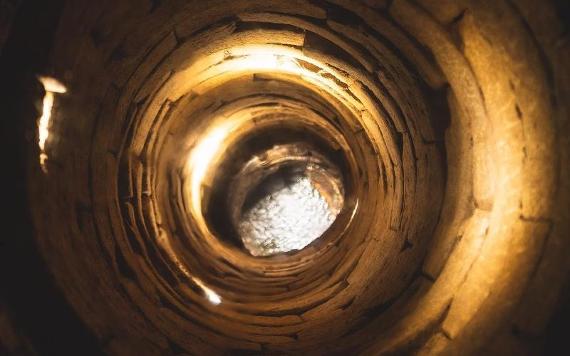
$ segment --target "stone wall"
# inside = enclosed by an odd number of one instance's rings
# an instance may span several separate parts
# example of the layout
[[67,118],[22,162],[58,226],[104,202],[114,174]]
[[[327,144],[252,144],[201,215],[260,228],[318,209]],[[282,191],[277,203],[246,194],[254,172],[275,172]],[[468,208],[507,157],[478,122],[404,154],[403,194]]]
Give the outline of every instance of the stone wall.
[[[39,150],[30,139],[26,153],[26,189],[36,245],[54,286],[104,353],[113,354],[363,354],[537,354],[568,279],[570,203],[568,103],[570,49],[566,29],[550,3],[531,1],[334,0],[310,1],[122,1],[66,2],[46,61],[49,74],[65,84],[68,93],[56,95],[47,147],[46,171],[38,163]],[[297,253],[258,259],[218,238],[207,221],[204,203],[220,183],[215,178],[236,143],[261,129],[285,128],[314,131],[345,157],[344,175],[348,180],[344,210],[322,238]],[[219,138],[209,151],[199,149],[213,137]],[[211,303],[210,292],[220,297],[221,303]],[[28,132],[36,132],[33,120]]]

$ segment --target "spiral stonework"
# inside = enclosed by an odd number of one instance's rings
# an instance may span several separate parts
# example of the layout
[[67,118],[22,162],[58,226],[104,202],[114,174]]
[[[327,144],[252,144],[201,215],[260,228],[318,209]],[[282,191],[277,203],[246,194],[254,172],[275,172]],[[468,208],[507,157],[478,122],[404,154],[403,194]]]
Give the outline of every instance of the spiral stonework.
[[[62,1],[43,73],[58,80],[66,89],[59,92],[44,85],[23,99],[37,106],[46,93],[54,93],[46,147],[37,147],[37,115],[29,118],[24,157],[25,198],[32,228],[31,240],[58,296],[100,352],[113,355],[389,354],[468,355],[541,354],[550,319],[559,311],[568,292],[570,199],[568,105],[570,49],[565,25],[555,2],[520,1],[346,0],[291,0],[125,1]],[[266,197],[262,212],[249,213],[267,191],[294,179],[308,186],[328,220],[314,238],[294,248],[280,249],[277,242],[255,242],[251,234],[291,235],[285,246],[301,233],[291,225],[268,233],[259,227],[274,214]],[[45,346],[32,335],[19,341],[42,355]],[[311,224],[311,201],[295,224]],[[0,334],[10,335],[8,318]],[[17,319],[19,305],[8,314]]]

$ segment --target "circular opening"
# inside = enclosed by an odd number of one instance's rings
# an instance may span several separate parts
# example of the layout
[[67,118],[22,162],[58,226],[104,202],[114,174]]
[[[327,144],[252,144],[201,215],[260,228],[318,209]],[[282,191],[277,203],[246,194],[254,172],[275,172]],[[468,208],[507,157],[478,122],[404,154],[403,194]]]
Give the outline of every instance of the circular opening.
[[323,235],[331,226],[344,207],[345,197],[345,179],[347,164],[341,149],[332,147],[331,143],[308,130],[289,129],[273,130],[269,129],[251,136],[241,141],[228,151],[224,160],[217,169],[205,213],[205,217],[211,228],[220,239],[243,249],[253,256],[268,256],[301,250]]
[[[338,170],[332,166],[324,166],[312,159],[313,155],[306,155],[305,160],[293,159],[282,162],[272,167],[270,161],[259,161],[262,178],[260,182],[255,182],[247,194],[238,219],[236,229],[246,249],[254,256],[267,256],[302,249],[321,236],[332,224],[341,210],[344,202],[343,187]],[[300,147],[276,147],[271,151],[279,151],[285,154]],[[306,153],[312,153],[307,148]]]

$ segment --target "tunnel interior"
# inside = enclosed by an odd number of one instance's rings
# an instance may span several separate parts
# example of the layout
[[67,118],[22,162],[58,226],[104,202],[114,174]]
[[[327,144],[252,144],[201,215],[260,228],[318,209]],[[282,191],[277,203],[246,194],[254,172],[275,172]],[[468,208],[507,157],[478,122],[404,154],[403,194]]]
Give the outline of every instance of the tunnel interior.
[[1,128],[9,209],[1,250],[3,290],[0,301],[0,354],[219,355],[293,354],[432,355],[518,355],[557,354],[569,324],[570,218],[569,136],[570,60],[567,8],[564,1],[374,0],[49,1],[0,0],[0,66],[6,115]]

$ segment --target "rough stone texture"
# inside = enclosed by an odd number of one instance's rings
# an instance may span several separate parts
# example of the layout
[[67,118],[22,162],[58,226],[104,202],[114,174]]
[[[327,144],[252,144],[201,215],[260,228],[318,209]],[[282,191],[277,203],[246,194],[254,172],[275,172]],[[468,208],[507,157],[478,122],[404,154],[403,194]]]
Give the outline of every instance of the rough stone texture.
[[[26,150],[26,189],[40,263],[53,279],[51,283],[104,352],[111,354],[338,353],[387,354],[534,354],[541,351],[540,341],[557,306],[570,269],[568,155],[570,148],[568,121],[570,45],[564,27],[548,3],[527,0],[463,1],[400,0],[388,1],[158,1],[138,4],[126,0],[114,2],[69,2],[62,12],[49,60],[49,72],[66,83],[68,94],[55,97],[47,174],[38,167],[36,145]],[[207,217],[206,203],[222,183],[215,174],[225,169],[224,157],[240,163],[239,143],[254,133],[289,128],[315,133],[347,159],[343,172],[347,178],[345,208],[324,237],[301,252],[257,259],[217,237]],[[0,311],[0,342],[10,351],[38,346],[36,337],[17,336],[16,316]],[[208,290],[222,298],[218,306],[208,302]],[[199,150],[205,139],[216,143]]]

